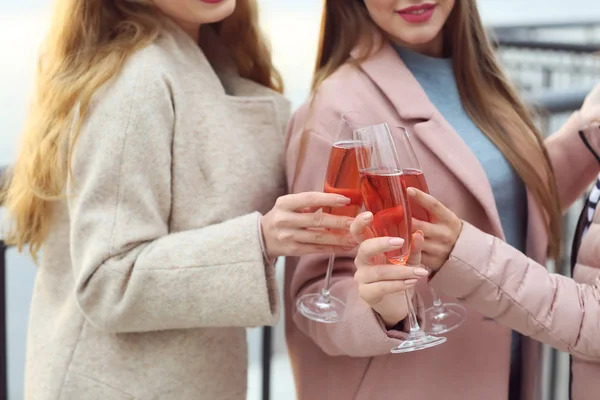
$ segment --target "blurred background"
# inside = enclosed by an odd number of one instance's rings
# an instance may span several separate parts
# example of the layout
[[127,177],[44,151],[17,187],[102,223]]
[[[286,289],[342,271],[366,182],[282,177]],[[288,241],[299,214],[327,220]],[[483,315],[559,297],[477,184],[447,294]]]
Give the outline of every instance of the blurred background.
[[[569,113],[579,108],[585,95],[600,79],[600,7],[594,7],[598,0],[479,0],[479,7],[488,29],[498,40],[498,53],[510,76],[530,103],[538,108],[540,116],[538,122],[545,132],[551,132],[561,124]],[[47,28],[52,0],[0,0],[0,166],[10,164],[14,159],[20,130],[24,122],[36,64],[37,50]],[[287,95],[296,108],[307,98],[316,50],[322,0],[259,0],[263,27],[270,36],[276,63],[284,77]],[[3,248],[0,250],[0,324],[0,347],[6,338],[5,350],[0,350],[0,399],[23,400],[23,378],[26,331],[30,299],[35,273],[34,265],[26,255],[20,255],[13,249],[7,249],[3,264]],[[292,376],[285,348],[282,322],[273,331],[256,328],[248,331],[250,357],[249,400],[272,399],[295,400]],[[544,376],[546,384],[545,400],[568,399],[568,356],[546,348]],[[270,393],[263,393],[263,363],[265,354],[272,361],[270,372]],[[569,264],[561,260],[547,268],[567,275],[571,274]],[[569,244],[575,215],[566,216],[566,239]],[[282,278],[284,266],[280,263],[277,274]],[[570,246],[566,246],[565,259],[568,259]]]

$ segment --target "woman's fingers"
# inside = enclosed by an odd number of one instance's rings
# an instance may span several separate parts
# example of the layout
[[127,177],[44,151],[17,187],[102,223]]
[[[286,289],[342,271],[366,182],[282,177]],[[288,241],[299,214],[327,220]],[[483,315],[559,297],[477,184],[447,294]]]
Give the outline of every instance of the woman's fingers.
[[443,256],[447,251],[447,246],[441,243],[431,240],[425,240],[423,247],[422,253],[423,253],[434,256]]
[[423,221],[413,219],[413,223],[412,227],[413,231],[422,231],[426,243],[434,242],[449,245],[453,244],[456,234],[450,229],[449,225],[433,224]]
[[387,281],[404,280],[417,279],[425,277],[430,273],[426,269],[419,267],[414,267],[391,265],[378,265],[376,266],[370,266],[357,269],[355,275],[355,279],[358,283],[367,284],[376,282]]
[[433,235],[432,234],[436,228],[435,224],[414,218],[412,218],[411,225],[412,231],[415,232],[419,231],[423,232],[424,236],[427,237],[432,237]]
[[289,211],[301,211],[317,209],[323,207],[339,207],[348,205],[351,200],[347,197],[335,194],[318,192],[304,192],[302,193],[292,194],[280,197],[276,200],[276,207]]
[[407,193],[410,198],[415,201],[429,212],[434,218],[438,222],[443,223],[451,221],[454,216],[455,215],[440,202],[436,198],[413,187],[407,188]]
[[382,237],[378,238],[374,238],[366,240],[359,246],[358,253],[355,259],[355,263],[359,268],[366,265],[371,265],[371,260],[383,253],[399,249],[404,244],[404,240],[401,238]]
[[284,256],[289,255],[293,256],[317,253],[328,253],[334,251],[348,251],[354,249],[358,243],[349,233],[349,228],[352,222],[353,218],[342,216],[337,216],[326,213],[313,211],[319,208],[326,207],[336,208],[348,205],[351,200],[347,197],[331,193],[313,192],[306,192],[283,196],[278,199],[275,206],[260,219],[266,254],[270,257]]
[[364,212],[357,216],[353,221],[350,227],[350,231],[358,243],[361,243],[365,241],[374,237],[374,235],[370,227],[373,220],[373,214],[370,212]]
[[429,245],[427,240],[421,255],[421,264],[436,271],[449,259],[447,247],[442,245],[437,244]]
[[383,281],[361,285],[359,287],[359,294],[361,297],[367,304],[374,305],[382,301],[385,296],[405,291],[413,288],[418,281],[418,279],[414,279],[390,281]]
[[301,256],[311,254],[327,254],[341,252],[346,252],[350,251],[354,249],[354,247],[344,246],[343,247],[337,246],[316,245],[308,244],[304,244],[296,243],[294,246],[290,247],[288,251],[286,251],[286,256]]
[[408,265],[421,265],[422,260],[421,254],[424,247],[425,241],[424,236],[422,231],[418,231],[412,234],[411,247],[411,252],[409,258],[407,262]]
[[353,221],[353,218],[342,216],[337,216],[321,212],[307,213],[283,212],[275,222],[276,226],[283,228],[321,228],[347,231],[350,227]]
[[354,247],[358,244],[354,238],[350,235],[337,234],[324,230],[295,230],[288,233],[290,235],[289,239],[302,244],[314,244],[322,246],[327,246]]

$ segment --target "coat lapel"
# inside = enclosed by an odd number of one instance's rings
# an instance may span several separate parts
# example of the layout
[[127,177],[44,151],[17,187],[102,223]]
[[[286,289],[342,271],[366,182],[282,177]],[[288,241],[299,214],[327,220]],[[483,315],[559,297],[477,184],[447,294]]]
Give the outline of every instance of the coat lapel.
[[[483,168],[475,155],[433,105],[422,88],[394,50],[391,45],[384,43],[381,49],[359,64],[362,70],[387,98],[394,107],[401,120],[413,123],[414,127],[413,135],[432,151],[441,162],[452,172],[477,200],[484,209],[494,228],[494,235],[504,238],[498,213],[490,183]],[[352,54],[355,59],[359,59],[359,54],[356,49]]]
[[[165,34],[161,35],[160,40],[172,41],[174,44],[169,47],[186,55],[179,58],[189,65],[185,65],[192,70],[201,70],[203,79],[207,89],[219,94],[225,94],[225,89],[218,74],[218,72],[224,68],[223,65],[230,69],[232,62],[228,56],[229,52],[224,46],[220,39],[211,26],[201,26],[199,42],[197,43],[189,36],[173,21],[169,18],[161,19],[163,25]],[[183,79],[197,79],[194,78],[182,76]]]

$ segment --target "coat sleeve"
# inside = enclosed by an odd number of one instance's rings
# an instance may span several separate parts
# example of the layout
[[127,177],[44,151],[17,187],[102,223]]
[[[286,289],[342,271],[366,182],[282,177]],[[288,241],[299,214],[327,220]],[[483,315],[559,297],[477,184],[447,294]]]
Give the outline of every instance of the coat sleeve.
[[277,299],[273,267],[264,263],[258,236],[259,213],[253,213],[202,228],[170,233],[172,144],[174,131],[175,111],[168,81],[158,70],[158,66],[137,60],[125,68],[116,80],[97,93],[85,117],[73,154],[72,175],[67,190],[70,225],[70,250],[76,289],[76,300],[82,313],[98,329],[109,332],[136,332],[204,327],[253,326],[273,323],[277,315]]
[[501,240],[485,233],[465,222],[461,234],[449,259],[433,277],[430,282],[435,288],[461,300],[470,307],[508,327],[583,360],[600,361],[600,297],[600,280],[598,276],[586,283],[579,283],[572,279],[560,275],[548,273],[545,267],[532,260]]

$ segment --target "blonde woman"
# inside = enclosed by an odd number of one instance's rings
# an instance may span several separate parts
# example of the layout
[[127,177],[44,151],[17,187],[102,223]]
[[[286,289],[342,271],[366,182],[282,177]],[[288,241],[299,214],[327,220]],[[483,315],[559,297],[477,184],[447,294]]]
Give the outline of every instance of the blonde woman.
[[9,240],[22,248],[26,245],[40,258],[29,327],[25,398],[34,400],[131,399],[191,400],[244,399],[246,395],[246,348],[244,327],[274,323],[279,311],[272,260],[281,255],[298,255],[352,247],[349,237],[331,235],[318,228],[347,226],[348,220],[312,213],[317,207],[344,205],[350,200],[338,196],[312,193],[279,197],[285,190],[283,167],[284,126],[288,117],[288,105],[281,95],[281,83],[257,24],[255,0],[166,0],[144,1],[116,0],[57,0],[53,24],[41,58],[34,103],[23,134],[21,148],[6,195],[6,204],[12,220]]
[[[317,189],[322,183],[328,154],[342,111],[361,111],[376,121],[406,127],[412,134],[413,144],[433,195],[461,219],[484,232],[505,241],[538,263],[545,263],[548,252],[554,257],[560,248],[560,214],[579,197],[596,176],[600,168],[578,132],[600,114],[595,101],[571,117],[561,129],[545,141],[538,132],[527,109],[509,83],[497,61],[482,24],[475,0],[326,0],[312,101],[296,112],[289,126],[287,157],[288,184],[293,193]],[[522,337],[470,307],[463,326],[447,334],[447,342],[432,349],[392,356],[389,351],[406,337],[404,291],[413,287],[424,304],[431,305],[432,299],[426,286],[428,272],[421,268],[381,266],[370,257],[354,258],[347,254],[337,258],[330,292],[346,303],[346,319],[338,324],[317,324],[302,317],[294,308],[296,298],[321,289],[327,260],[323,254],[288,259],[286,275],[287,344],[292,357],[300,399],[440,399],[533,400],[541,397],[540,343]],[[426,234],[422,262],[427,266],[440,251],[440,241],[431,240],[438,231],[414,224]],[[482,234],[478,241],[464,241],[462,254],[475,264],[490,238]],[[586,128],[581,133],[594,149],[600,149],[600,133]],[[524,264],[516,255],[507,260],[516,262],[513,270]],[[458,298],[446,296],[442,300],[455,303]]]

